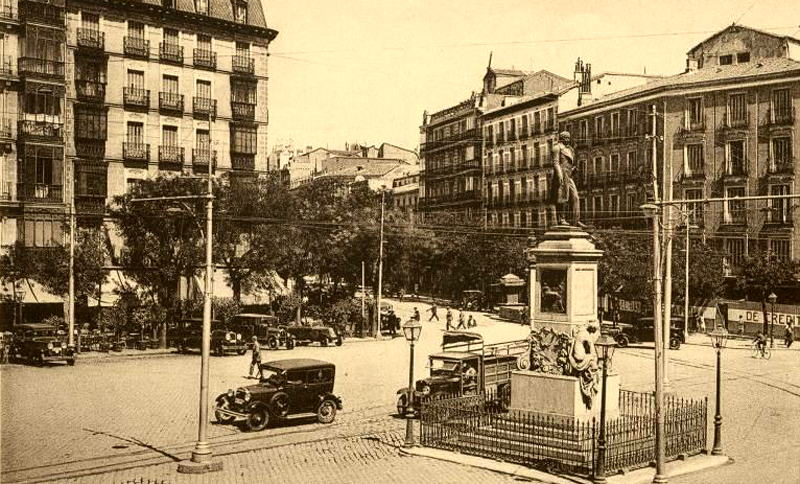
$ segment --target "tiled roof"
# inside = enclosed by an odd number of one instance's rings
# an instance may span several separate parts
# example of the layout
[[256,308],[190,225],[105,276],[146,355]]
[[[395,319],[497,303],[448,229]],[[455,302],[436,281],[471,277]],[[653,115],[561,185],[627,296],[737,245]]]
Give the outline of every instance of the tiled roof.
[[689,54],[696,50],[704,44],[728,31],[747,30],[778,39],[783,39],[788,41],[792,41],[796,43],[800,43],[800,39],[789,36],[779,35],[773,33],[758,29],[742,25],[737,25],[735,23],[713,34],[697,44],[688,51]]
[[525,76],[530,74],[529,72],[520,70],[512,69],[500,69],[490,68],[492,72],[497,75],[520,76]]
[[[209,9],[208,16],[213,18],[230,22],[234,22],[233,3],[231,0],[209,0]],[[248,25],[268,29],[262,5],[260,0],[247,0],[248,10]],[[197,13],[194,0],[176,0],[176,10],[186,12]],[[141,2],[147,4],[155,6],[162,6],[162,0],[141,0]]]
[[365,163],[358,165],[344,167],[336,170],[326,172],[321,176],[338,177],[352,177],[360,175],[367,178],[372,177],[380,177],[401,166],[406,164],[400,160],[370,159],[364,158]]
[[654,80],[645,84],[613,93],[598,99],[588,100],[584,106],[568,111],[581,111],[588,108],[633,96],[646,94],[652,92],[724,82],[738,82],[766,76],[790,73],[800,74],[800,62],[786,58],[769,58],[756,62],[733,65],[715,66],[704,68]]

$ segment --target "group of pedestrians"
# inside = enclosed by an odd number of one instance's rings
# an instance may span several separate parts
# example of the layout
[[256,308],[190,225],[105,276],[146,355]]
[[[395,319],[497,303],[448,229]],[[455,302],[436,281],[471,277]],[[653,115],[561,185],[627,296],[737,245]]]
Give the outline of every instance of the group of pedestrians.
[[[466,320],[463,310],[458,310],[458,322],[457,326],[453,326],[453,313],[451,308],[447,306],[445,318],[446,324],[446,330],[450,330],[455,329],[455,330],[466,329],[477,326],[477,322],[471,313]],[[428,322],[435,320],[440,321],[438,314],[438,308],[435,303],[426,311],[431,313]],[[418,310],[414,307],[415,315]]]

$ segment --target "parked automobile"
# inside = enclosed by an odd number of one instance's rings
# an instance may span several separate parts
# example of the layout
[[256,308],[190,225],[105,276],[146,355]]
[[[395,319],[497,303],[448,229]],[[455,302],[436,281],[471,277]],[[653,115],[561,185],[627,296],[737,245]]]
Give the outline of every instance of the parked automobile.
[[[496,392],[497,401],[493,403],[504,410],[510,402],[511,382],[511,372],[521,368],[521,361],[529,350],[529,341],[520,340],[485,345],[481,334],[462,331],[450,331],[443,334],[442,352],[429,355],[430,376],[415,382],[413,400],[414,406],[429,399],[435,400],[452,396],[475,395],[487,392]],[[397,410],[399,415],[405,415],[411,408],[409,390],[407,386],[397,390]],[[419,410],[418,406],[413,408],[415,415]]]
[[66,335],[60,334],[55,326],[44,324],[24,324],[16,326],[14,334],[10,357],[16,359],[20,359],[41,366],[47,363],[64,362],[70,365],[74,365],[76,360],[75,348],[67,345],[65,341]]
[[[619,347],[626,347],[630,344],[635,344],[645,342],[654,342],[654,324],[652,316],[638,318],[635,322],[630,324],[620,323],[616,324],[616,328],[603,325],[603,331],[612,336],[617,343]],[[686,342],[686,337],[683,327],[684,322],[682,317],[672,317],[670,328],[669,348],[675,350],[679,349],[681,345]]]
[[326,326],[286,326],[287,333],[293,337],[295,344],[307,344],[317,342],[322,346],[327,346],[334,343],[337,346],[341,346],[343,342],[341,335],[338,335],[333,328]]
[[256,336],[260,344],[264,345],[270,349],[278,349],[281,345],[290,350],[294,348],[295,344],[294,338],[286,331],[286,325],[281,324],[279,319],[275,316],[255,313],[243,313],[233,317],[228,325],[229,329],[241,334],[249,349],[252,349],[252,336]]
[[[212,326],[210,346],[211,353],[218,356],[222,356],[229,353],[235,353],[239,355],[245,354],[248,348],[242,339],[242,335],[232,331],[219,327],[219,321],[212,321]],[[181,327],[176,332],[174,343],[181,353],[186,353],[192,350],[202,350],[202,318],[190,318],[183,321]]]
[[326,424],[334,421],[337,411],[342,409],[342,399],[333,394],[335,377],[335,366],[329,362],[313,359],[284,359],[261,364],[261,377],[258,384],[232,389],[218,396],[215,402],[215,417],[220,423],[229,424],[242,419],[249,430],[256,431],[264,429],[272,420],[283,420],[312,417],[316,417],[318,422]]

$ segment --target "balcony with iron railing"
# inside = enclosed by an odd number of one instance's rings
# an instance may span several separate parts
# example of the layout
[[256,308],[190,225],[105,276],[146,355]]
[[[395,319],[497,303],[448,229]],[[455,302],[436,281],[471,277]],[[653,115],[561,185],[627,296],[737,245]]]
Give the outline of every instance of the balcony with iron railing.
[[34,140],[58,142],[63,140],[63,125],[59,123],[35,120],[22,120],[18,122],[18,135],[27,140]]
[[209,148],[192,148],[192,164],[195,165],[205,166],[211,164],[216,164],[216,150],[212,150]]
[[232,71],[237,74],[254,75],[254,69],[255,59],[249,56],[239,55],[234,55],[232,58]]
[[692,133],[701,133],[705,131],[706,121],[705,115],[701,119],[691,119],[691,117],[684,117],[683,121],[679,129],[679,133],[685,134]]
[[737,115],[733,116],[726,112],[723,116],[722,129],[740,129],[747,128],[749,124],[749,113],[744,113],[741,115]]
[[530,133],[528,125],[523,125],[520,130],[519,139],[523,140],[528,138],[530,135]]
[[106,214],[106,197],[100,194],[82,193],[76,193],[75,198],[75,206],[77,214],[100,216]]
[[104,82],[89,80],[76,79],[75,82],[76,93],[77,99],[81,101],[103,103],[105,100],[105,91],[106,85]]
[[534,122],[531,126],[531,134],[534,135],[538,135],[543,133],[542,130],[542,124],[540,123]]
[[193,65],[198,68],[214,70],[217,65],[217,56],[216,52],[210,50],[204,49],[199,49],[195,48],[193,51]]
[[60,61],[45,59],[30,57],[22,57],[18,59],[18,73],[22,76],[37,76],[55,79],[64,79],[65,73],[64,62]]
[[16,201],[16,195],[13,191],[14,184],[11,182],[0,182],[0,201]]
[[148,110],[150,106],[150,91],[145,89],[130,87],[123,87],[123,103],[125,108]]
[[23,19],[27,22],[46,24],[52,26],[65,27],[65,11],[63,1],[59,7],[59,2],[42,2],[27,0],[19,0],[19,18]]
[[216,119],[217,113],[217,100],[215,99],[200,97],[193,97],[193,114],[195,118],[202,119],[209,119],[213,120]]
[[184,164],[184,148],[176,145],[160,145],[158,150],[159,154],[158,162],[163,167],[167,167],[175,169],[179,169]]
[[777,159],[773,158],[768,161],[768,174],[794,174],[795,172],[796,158],[791,158]]
[[142,162],[147,163],[150,159],[150,144],[143,143],[142,141],[125,141],[123,144],[123,160],[131,162]]
[[250,121],[255,120],[255,111],[256,105],[255,103],[243,102],[231,101],[232,116],[234,120],[243,120]]
[[95,50],[104,51],[104,33],[98,30],[86,28],[77,28],[77,47],[90,50]]
[[490,136],[485,137],[485,143],[487,147],[492,147],[494,144],[494,136],[492,135],[488,135]]
[[16,63],[14,57],[8,55],[0,57],[0,77],[10,78],[16,76],[16,71],[15,67]]
[[13,124],[13,120],[11,118],[7,118],[3,117],[4,118],[0,118],[0,139],[7,140],[14,140]]
[[685,169],[683,173],[681,178],[685,180],[698,179],[705,179],[705,169],[704,171],[705,164],[704,160],[700,160],[699,162],[693,163]]
[[517,135],[515,130],[509,130],[507,133],[507,140],[509,141],[513,141],[517,139]]
[[747,168],[749,164],[747,159],[736,159],[734,160],[728,160],[725,165],[725,170],[722,177],[748,177],[748,170]]
[[246,170],[251,171],[255,169],[255,154],[245,153],[238,153],[235,148],[231,148],[231,168],[235,170]]
[[161,62],[177,64],[183,64],[184,58],[184,52],[183,47],[178,44],[170,42],[161,42],[159,45],[159,58]]
[[184,96],[181,94],[170,92],[159,92],[159,110],[165,114],[182,115],[184,108]]
[[772,225],[785,225],[792,226],[794,221],[793,209],[798,207],[790,207],[786,200],[773,200],[772,205],[763,210],[766,212],[766,216],[765,223]]
[[776,109],[767,109],[767,125],[772,126],[785,126],[794,124],[795,120],[795,108],[792,106],[787,106]]
[[7,20],[15,21],[18,20],[18,11],[14,7],[10,0],[2,2],[0,6],[0,21]]
[[17,199],[21,201],[31,202],[54,203],[63,203],[63,187],[60,185],[37,183],[17,183]]
[[138,37],[126,36],[123,40],[123,47],[124,55],[135,58],[147,59],[149,58],[150,48],[149,40]]

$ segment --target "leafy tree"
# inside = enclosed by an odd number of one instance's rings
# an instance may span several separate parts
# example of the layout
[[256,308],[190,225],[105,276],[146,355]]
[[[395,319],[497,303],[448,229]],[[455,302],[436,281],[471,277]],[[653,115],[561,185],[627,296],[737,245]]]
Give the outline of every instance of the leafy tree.
[[800,262],[795,260],[788,260],[781,258],[775,253],[762,251],[751,253],[745,257],[743,264],[743,278],[738,281],[739,287],[747,292],[750,297],[761,301],[765,333],[768,329],[767,308],[767,301],[768,295],[783,287],[789,286],[797,281],[800,271]]
[[201,194],[204,190],[203,183],[193,178],[160,176],[140,182],[126,195],[115,197],[112,215],[117,221],[117,228],[125,243],[125,249],[122,255],[123,265],[129,267],[131,276],[139,285],[144,287],[165,310],[164,318],[160,321],[160,347],[166,347],[166,325],[168,320],[179,320],[181,311],[177,288],[182,277],[191,278],[199,274],[204,258],[202,233],[204,200],[132,202],[133,198],[151,198]]
[[[691,243],[689,258],[689,280],[690,304],[698,306],[704,306],[724,292],[725,280],[723,266],[723,255],[710,245],[694,239]],[[685,241],[682,237],[674,241],[673,256],[673,296],[675,302],[683,302],[685,289]]]
[[[85,304],[88,297],[100,298],[100,284],[106,282],[109,273],[103,268],[109,256],[105,235],[101,230],[92,228],[79,228],[75,234],[74,273],[74,285],[76,300],[81,301]],[[43,248],[41,253],[37,252],[36,272],[35,279],[53,294],[66,297],[69,291],[69,246],[58,246],[49,248]]]
[[0,282],[11,285],[12,291],[10,298],[12,300],[14,309],[14,322],[16,323],[18,319],[17,309],[18,310],[20,297],[18,291],[26,281],[34,278],[36,274],[36,256],[34,251],[24,246],[23,241],[17,241],[0,255]]

